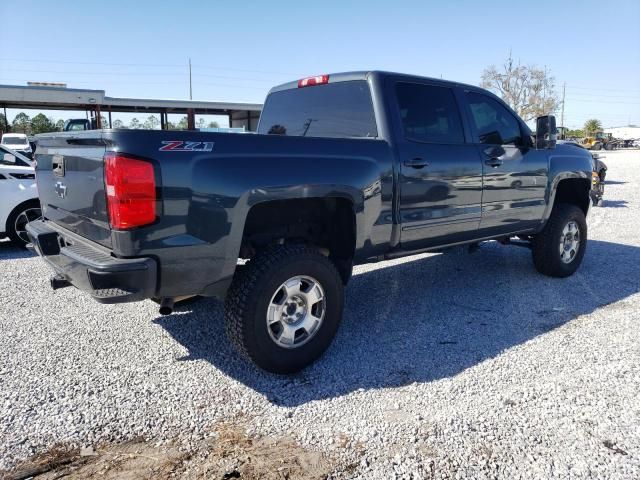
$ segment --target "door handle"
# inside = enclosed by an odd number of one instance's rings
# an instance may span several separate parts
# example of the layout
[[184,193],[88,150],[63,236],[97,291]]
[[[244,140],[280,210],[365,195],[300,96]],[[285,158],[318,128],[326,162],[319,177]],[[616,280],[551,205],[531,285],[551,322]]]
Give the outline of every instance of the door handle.
[[426,166],[429,166],[429,163],[422,158],[420,157],[414,157],[416,158],[409,159],[404,161],[404,165],[410,167],[418,169],[422,168]]
[[497,158],[490,158],[492,159],[485,160],[485,164],[494,168],[496,168],[502,165],[503,163],[503,161],[501,159]]

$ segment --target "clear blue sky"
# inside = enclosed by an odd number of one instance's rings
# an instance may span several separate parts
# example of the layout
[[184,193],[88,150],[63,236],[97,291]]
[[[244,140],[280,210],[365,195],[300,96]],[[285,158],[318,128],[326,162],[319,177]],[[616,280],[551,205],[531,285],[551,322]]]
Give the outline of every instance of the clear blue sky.
[[[0,84],[23,84],[28,81],[62,81],[70,87],[103,89],[111,96],[166,98],[188,98],[188,57],[192,57],[194,99],[262,102],[269,86],[307,75],[359,69],[382,69],[439,77],[477,84],[483,69],[490,64],[501,64],[511,52],[524,63],[547,67],[555,77],[558,90],[567,82],[565,124],[580,127],[586,118],[600,118],[606,126],[640,123],[640,1],[476,1],[334,1],[330,0],[292,1],[71,1],[58,2],[25,0],[0,2],[1,37],[0,64]],[[58,118],[66,116],[62,111],[53,115]]]

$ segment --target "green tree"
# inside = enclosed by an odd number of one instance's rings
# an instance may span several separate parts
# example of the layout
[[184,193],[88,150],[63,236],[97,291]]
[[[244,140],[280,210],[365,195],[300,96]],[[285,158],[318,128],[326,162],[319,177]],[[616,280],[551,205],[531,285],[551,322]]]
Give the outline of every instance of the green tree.
[[55,124],[56,130],[59,131],[63,131],[64,125],[64,121],[63,119],[59,119]]
[[568,129],[566,135],[568,137],[576,138],[580,138],[584,137],[584,131],[581,129],[573,129],[575,130]]
[[23,112],[19,112],[21,113],[17,114],[12,123],[12,131],[19,133],[31,134],[31,121],[29,116]]
[[34,134],[53,132],[57,130],[57,128],[52,119],[48,118],[44,114],[40,113],[31,119],[31,133]]
[[119,119],[117,119],[113,121],[113,128],[117,129],[121,129],[126,128],[128,127]]
[[553,114],[557,109],[560,102],[555,87],[555,80],[546,69],[541,69],[534,66],[525,66],[514,62],[511,54],[504,65],[498,69],[494,64],[485,69],[482,74],[480,86],[492,91],[498,95],[527,122],[539,116]]
[[140,121],[137,118],[133,117],[129,125],[129,128],[132,129],[140,129],[141,127]]
[[585,122],[585,123],[583,128],[585,133],[585,136],[593,136],[598,132],[602,130],[602,123],[597,119],[590,119]]
[[196,124],[196,128],[198,129],[202,129],[205,128],[206,124],[206,123],[205,119],[201,117],[202,118],[199,118]]
[[179,130],[187,130],[188,128],[188,121],[186,116],[183,116],[176,125],[176,129]]
[[219,122],[213,121],[208,124],[208,128],[220,128],[220,127],[218,123]]
[[148,129],[157,129],[160,124],[160,121],[156,116],[152,115],[147,118],[143,125],[143,128]]

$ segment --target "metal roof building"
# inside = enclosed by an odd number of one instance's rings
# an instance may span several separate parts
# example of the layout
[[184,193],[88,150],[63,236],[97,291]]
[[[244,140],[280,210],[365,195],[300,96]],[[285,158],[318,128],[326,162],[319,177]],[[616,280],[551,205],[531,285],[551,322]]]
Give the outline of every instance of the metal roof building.
[[167,114],[179,114],[186,115],[189,129],[195,129],[195,115],[224,115],[229,117],[229,127],[243,127],[250,131],[255,131],[263,104],[232,102],[218,102],[183,100],[140,99],[112,97],[106,96],[104,90],[80,89],[67,88],[63,86],[39,86],[0,85],[0,108],[8,108],[33,108],[47,110],[85,110],[96,120],[99,128],[106,128],[110,125],[101,125],[101,115],[105,116],[111,124],[111,112],[142,112],[151,114],[156,113],[160,114],[161,128],[167,128]]

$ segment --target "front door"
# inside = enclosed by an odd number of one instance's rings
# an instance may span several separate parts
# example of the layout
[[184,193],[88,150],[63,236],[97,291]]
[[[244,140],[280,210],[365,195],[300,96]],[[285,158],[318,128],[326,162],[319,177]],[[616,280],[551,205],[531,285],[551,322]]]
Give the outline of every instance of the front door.
[[475,146],[466,142],[462,119],[454,91],[449,87],[420,82],[398,81],[393,83],[394,95],[397,100],[395,118],[400,164],[399,187],[399,210],[401,225],[401,243],[403,248],[409,250],[464,241],[476,237],[481,216],[482,166],[479,154]]
[[467,103],[467,110],[478,151],[481,156],[484,180],[482,199],[482,218],[480,226],[481,236],[487,236],[512,233],[537,227],[543,217],[548,176],[548,153],[544,150],[536,150],[530,137],[514,114],[499,101],[487,95],[473,91],[467,91],[464,96]]

